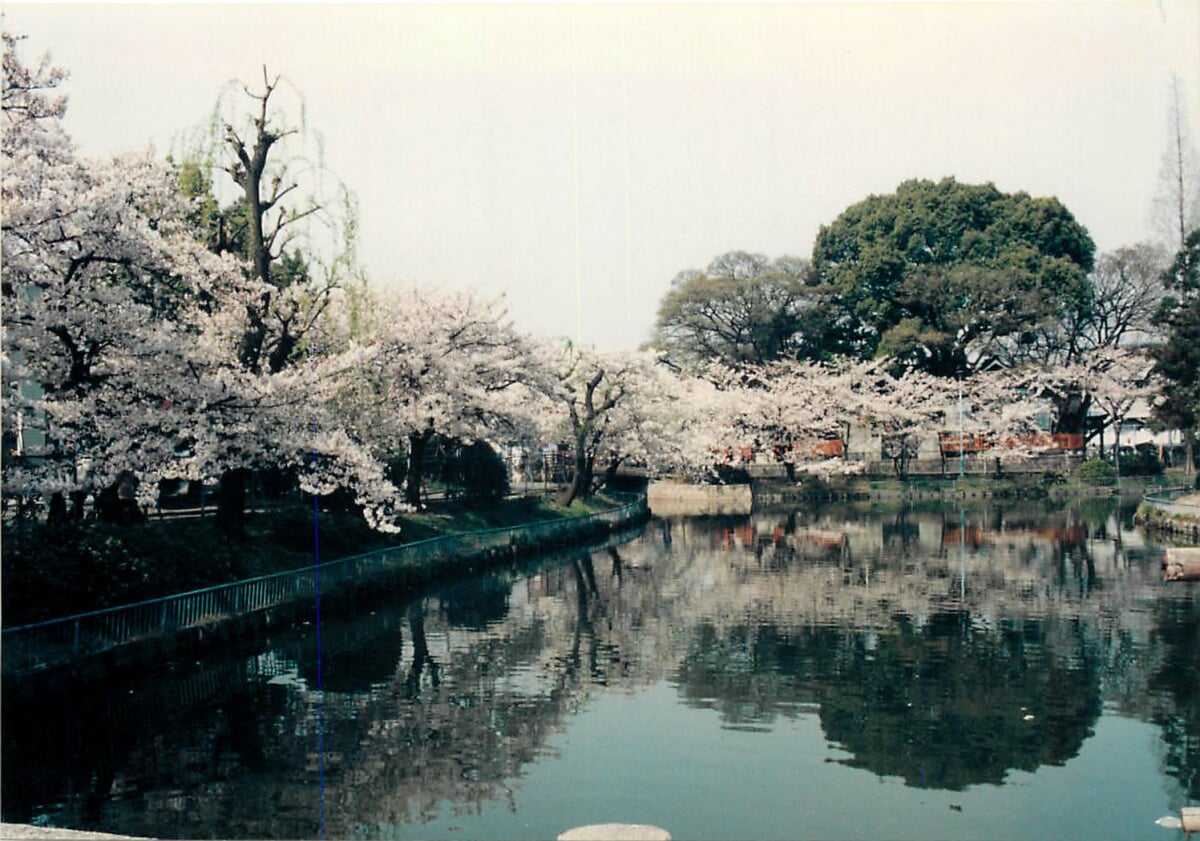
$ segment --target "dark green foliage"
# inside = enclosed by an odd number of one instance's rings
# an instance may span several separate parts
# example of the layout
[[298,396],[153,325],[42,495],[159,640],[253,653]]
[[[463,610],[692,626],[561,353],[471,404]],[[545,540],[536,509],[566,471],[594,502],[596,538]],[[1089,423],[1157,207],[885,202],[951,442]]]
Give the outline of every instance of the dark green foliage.
[[1088,484],[1097,485],[1108,485],[1114,483],[1116,476],[1116,471],[1111,463],[1102,459],[1093,459],[1083,463],[1076,472],[1076,478]]
[[493,502],[504,497],[509,491],[508,473],[504,461],[491,445],[484,441],[477,441],[463,447],[460,456],[463,491],[467,501],[475,504]]
[[1188,235],[1182,248],[1177,252],[1171,265],[1165,274],[1164,279],[1170,287],[1186,295],[1194,294],[1200,291],[1200,228],[1196,228]]
[[1156,372],[1170,383],[1163,391],[1163,400],[1156,405],[1156,415],[1164,426],[1192,433],[1200,421],[1197,414],[1200,409],[1200,229],[1196,229],[1187,237],[1187,245],[1176,256],[1172,267],[1164,278],[1171,286],[1174,297],[1165,302],[1162,315],[1169,325],[1168,341],[1152,348]]
[[784,357],[822,358],[832,326],[828,321],[824,290],[815,286],[806,261],[785,257],[770,263],[765,256],[737,251],[716,257],[704,272],[688,271],[678,274],[659,308],[653,345],[665,351],[673,364],[684,368],[715,360],[730,365],[763,363]]
[[1086,230],[1057,199],[1003,193],[992,185],[966,185],[949,178],[936,182],[915,179],[901,184],[894,195],[872,196],[848,208],[830,225],[821,227],[814,249],[813,266],[818,282],[832,290],[838,316],[856,326],[839,347],[827,349],[866,359],[881,354],[904,359],[933,374],[958,375],[991,360],[1016,361],[1055,350],[1056,334],[1063,319],[1084,312],[1091,303],[1091,287],[1087,275],[1093,266],[1094,244]]
[[1120,472],[1122,476],[1139,476],[1162,475],[1164,467],[1155,447],[1149,444],[1142,444],[1137,446],[1131,454],[1122,454],[1120,461]]
[[28,524],[20,528],[6,528],[3,537],[3,609],[5,626],[22,624],[193,589],[215,580],[230,580],[239,576],[227,540],[207,523],[202,530],[189,523],[180,523],[172,538],[164,540],[161,531],[145,525],[123,526],[102,522],[51,531],[49,527]]

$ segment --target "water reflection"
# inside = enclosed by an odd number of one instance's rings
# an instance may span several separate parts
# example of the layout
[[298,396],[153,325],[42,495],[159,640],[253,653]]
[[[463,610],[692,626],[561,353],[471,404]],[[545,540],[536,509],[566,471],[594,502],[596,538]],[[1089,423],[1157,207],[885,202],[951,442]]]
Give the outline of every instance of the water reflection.
[[[750,517],[655,521],[634,541],[439,588],[370,614],[326,620],[322,627],[319,694],[316,634],[311,625],[281,634],[265,644],[100,687],[72,687],[32,705],[12,701],[3,707],[3,818],[163,837],[314,837],[321,831],[321,779],[328,836],[373,836],[447,815],[469,816],[498,801],[518,810],[517,793],[531,767],[554,758],[557,740],[591,699],[605,693],[632,693],[667,680],[684,707],[714,711],[720,725],[754,740],[784,721],[815,717],[840,764],[918,787],[957,791],[1076,759],[1104,714],[1132,716],[1160,727],[1162,774],[1174,806],[1200,796],[1200,587],[1161,584],[1157,556],[1110,500],[1085,506],[874,509],[850,506],[758,513]],[[598,766],[596,787],[621,769]]]
[[1042,764],[1061,764],[1076,755],[1102,710],[1098,666],[1070,631],[1047,640],[1044,626],[1037,623],[1005,623],[995,631],[975,625],[967,613],[937,613],[920,623],[899,614],[890,627],[862,634],[826,627],[742,627],[718,636],[709,625],[701,628],[679,672],[679,685],[691,704],[712,705],[734,726],[769,723],[775,716],[817,710],[827,738],[852,755],[844,763],[902,779],[909,785],[954,790],[981,783],[1000,783],[1011,769],[1034,771]]

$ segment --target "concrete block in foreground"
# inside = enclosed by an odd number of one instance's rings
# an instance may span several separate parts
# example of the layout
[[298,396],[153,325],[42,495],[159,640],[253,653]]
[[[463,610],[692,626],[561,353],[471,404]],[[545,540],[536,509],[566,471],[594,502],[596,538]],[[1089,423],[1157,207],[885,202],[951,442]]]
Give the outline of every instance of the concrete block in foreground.
[[1164,577],[1165,581],[1181,581],[1200,580],[1200,548],[1174,547],[1167,549],[1165,555],[1163,563]]
[[638,824],[608,823],[573,828],[557,836],[557,841],[671,841],[671,835],[665,830],[652,825]]
[[1181,811],[1181,827],[1183,831],[1189,833],[1196,832],[1200,832],[1200,807],[1183,807]]
[[120,838],[124,841],[153,841],[142,837],[127,836],[87,830],[74,830],[51,827],[41,827],[29,825],[8,823],[0,823],[0,839],[7,841],[11,839],[22,839],[22,841],[116,841]]

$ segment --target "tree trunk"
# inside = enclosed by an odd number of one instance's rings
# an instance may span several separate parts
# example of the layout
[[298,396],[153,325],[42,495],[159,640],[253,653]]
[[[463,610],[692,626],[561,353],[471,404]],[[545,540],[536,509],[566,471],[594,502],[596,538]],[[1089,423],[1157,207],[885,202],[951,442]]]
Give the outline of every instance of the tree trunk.
[[87,496],[87,491],[73,491],[70,495],[72,505],[70,513],[71,520],[75,522],[82,522],[85,518],[85,507]]
[[419,432],[409,433],[409,455],[406,474],[405,489],[405,500],[407,504],[418,510],[422,507],[421,500],[421,494],[424,471],[424,464],[427,446],[433,435],[433,430],[431,426]]
[[68,518],[66,502],[65,498],[61,492],[55,492],[50,499],[47,521],[47,525],[56,529],[61,529],[66,523]]
[[556,495],[556,501],[559,505],[568,506],[583,495],[581,489],[583,478],[582,471],[577,469],[571,480],[565,488]]
[[621,463],[621,458],[614,455],[610,460],[606,468],[603,482],[603,486],[607,488],[611,488],[615,482],[617,471]]
[[578,498],[585,498],[590,494],[592,477],[591,460],[587,452],[586,443],[588,435],[588,424],[578,425],[574,437],[572,477],[568,485],[557,495],[556,500],[559,504],[565,506],[569,505]]
[[1120,428],[1119,424],[1115,427],[1114,434],[1115,441],[1114,456],[1114,462],[1116,482],[1119,487],[1120,484],[1121,469],[1120,458],[1121,454],[1120,439]]
[[245,534],[246,493],[248,470],[244,468],[234,468],[223,473],[220,480],[217,504],[217,522],[225,533],[235,536],[241,536]]
[[141,513],[136,500],[136,492],[137,480],[131,473],[123,472],[112,485],[102,490],[97,496],[96,508],[98,519],[120,525],[129,525],[141,520]]
[[103,522],[118,522],[118,503],[116,483],[101,489],[97,494],[95,507],[97,519]]
[[581,443],[577,442],[573,460],[574,464],[571,481],[557,496],[556,500],[560,505],[567,506],[577,499],[586,498],[590,495],[592,476],[590,461]]

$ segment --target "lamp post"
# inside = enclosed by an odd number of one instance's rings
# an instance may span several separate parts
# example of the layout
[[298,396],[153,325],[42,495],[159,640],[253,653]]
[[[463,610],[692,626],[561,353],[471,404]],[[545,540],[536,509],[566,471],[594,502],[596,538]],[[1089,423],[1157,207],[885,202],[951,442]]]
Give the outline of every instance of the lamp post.
[[962,387],[960,380],[958,391],[959,440],[960,462],[959,478],[962,479],[965,474],[965,444],[964,421],[962,398]]

